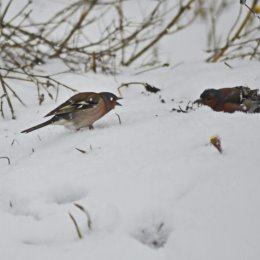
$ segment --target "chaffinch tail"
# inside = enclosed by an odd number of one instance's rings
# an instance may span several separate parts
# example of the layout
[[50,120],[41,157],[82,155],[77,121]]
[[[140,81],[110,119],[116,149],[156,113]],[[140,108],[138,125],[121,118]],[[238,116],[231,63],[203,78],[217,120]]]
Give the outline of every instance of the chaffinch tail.
[[200,95],[200,99],[196,100],[195,103],[206,105],[210,107],[215,111],[221,111],[225,112],[232,113],[236,111],[240,111],[248,113],[256,113],[260,112],[260,96],[257,89],[251,90],[250,88],[242,86],[229,88],[213,89],[207,89]]
[[75,95],[47,114],[45,117],[54,116],[47,121],[30,128],[22,131],[21,133],[28,133],[51,124],[56,125],[63,125],[66,127],[78,130],[81,128],[86,127],[93,129],[93,123],[105,115],[117,105],[121,106],[122,105],[116,101],[122,99],[112,93],[108,92],[94,93],[96,92],[83,92]]

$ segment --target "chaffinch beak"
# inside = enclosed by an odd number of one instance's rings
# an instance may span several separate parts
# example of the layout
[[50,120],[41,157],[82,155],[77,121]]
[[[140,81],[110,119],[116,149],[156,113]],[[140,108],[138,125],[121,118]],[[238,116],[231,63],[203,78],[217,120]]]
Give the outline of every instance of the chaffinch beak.
[[[120,103],[116,101],[115,104],[118,106],[122,106],[122,104],[120,104]],[[117,96],[117,100],[123,99],[124,98],[118,97]]]
[[203,103],[201,98],[200,98],[196,100],[192,103],[195,104],[202,105]]

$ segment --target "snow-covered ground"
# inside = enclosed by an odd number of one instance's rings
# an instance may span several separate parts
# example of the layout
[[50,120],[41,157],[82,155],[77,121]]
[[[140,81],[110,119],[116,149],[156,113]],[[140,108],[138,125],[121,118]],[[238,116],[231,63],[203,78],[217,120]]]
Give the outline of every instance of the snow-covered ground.
[[[85,75],[66,74],[57,78],[81,91],[110,91],[118,94],[117,88],[121,83],[135,81],[146,82],[161,89],[157,94],[148,93],[139,85],[122,89],[123,98],[122,105],[97,122],[94,130],[71,131],[59,126],[50,126],[28,134],[20,134],[21,130],[43,121],[43,116],[73,94],[67,91],[60,91],[57,104],[47,99],[40,108],[37,104],[36,92],[32,87],[22,94],[28,107],[21,107],[17,104],[17,120],[1,119],[0,132],[0,156],[8,156],[12,162],[9,166],[6,159],[0,159],[0,259],[6,260],[25,259],[83,259],[100,260],[145,259],[208,260],[258,260],[260,256],[260,212],[259,133],[260,125],[259,114],[231,114],[217,113],[206,107],[200,107],[188,113],[172,112],[172,108],[185,107],[188,102],[196,100],[204,89],[228,86],[246,85],[252,88],[260,88],[260,62],[244,61],[230,62],[232,69],[222,63],[208,64],[194,59],[180,64],[173,62],[171,66],[136,75],[133,69],[128,69],[115,77],[89,73]],[[220,154],[209,142],[209,137],[217,133],[221,137],[224,153]],[[68,212],[74,216],[84,237],[80,241]],[[73,204],[81,204],[91,217],[92,229],[88,228],[86,214]],[[120,125],[115,112],[119,114],[122,121]],[[77,148],[87,152],[82,153]]]

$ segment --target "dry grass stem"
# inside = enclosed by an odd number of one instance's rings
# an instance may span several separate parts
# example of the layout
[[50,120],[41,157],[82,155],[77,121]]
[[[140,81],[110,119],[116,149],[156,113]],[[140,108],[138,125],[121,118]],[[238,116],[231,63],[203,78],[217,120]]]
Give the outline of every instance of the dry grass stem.
[[71,213],[70,212],[68,213],[74,225],[79,239],[83,239],[83,236],[77,223],[75,219]]

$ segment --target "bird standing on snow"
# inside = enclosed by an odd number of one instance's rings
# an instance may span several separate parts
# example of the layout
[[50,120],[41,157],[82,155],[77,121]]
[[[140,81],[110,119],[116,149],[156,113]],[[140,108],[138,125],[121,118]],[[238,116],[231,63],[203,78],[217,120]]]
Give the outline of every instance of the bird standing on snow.
[[232,113],[236,111],[240,111],[248,113],[260,113],[260,96],[257,89],[253,90],[247,87],[241,86],[229,88],[213,89],[207,89],[200,95],[200,99],[196,100],[195,103],[206,105],[210,107],[215,111],[221,111],[225,112]]
[[93,123],[106,114],[117,105],[122,105],[116,101],[122,99],[113,94],[108,92],[94,93],[96,92],[81,92],[83,93],[76,94],[46,115],[45,117],[49,116],[53,116],[52,118],[45,122],[25,130],[20,133],[28,133],[51,124],[56,125],[63,125],[66,127],[78,130],[79,129],[84,127],[88,127],[93,130]]

